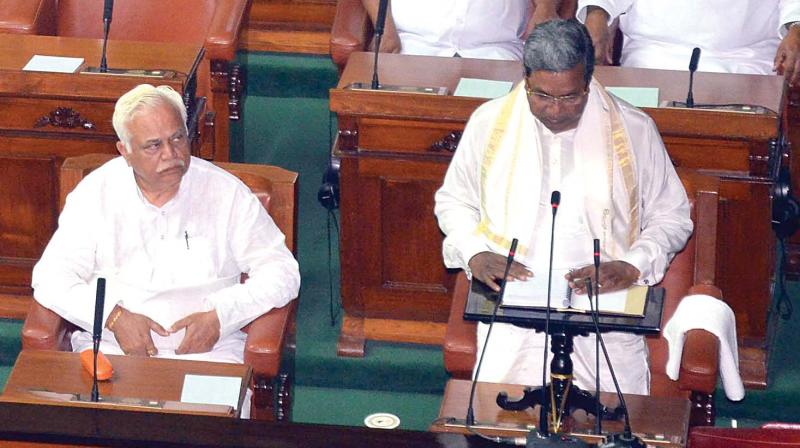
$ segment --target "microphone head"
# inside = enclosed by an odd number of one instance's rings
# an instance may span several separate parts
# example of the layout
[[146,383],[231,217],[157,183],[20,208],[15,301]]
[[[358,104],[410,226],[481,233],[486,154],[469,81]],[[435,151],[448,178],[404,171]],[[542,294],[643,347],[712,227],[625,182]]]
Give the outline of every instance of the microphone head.
[[692,52],[689,67],[690,72],[694,72],[697,70],[700,56],[701,52],[701,50],[699,47],[695,47]]
[[102,318],[103,314],[106,283],[106,279],[102,277],[97,279],[96,297],[94,318],[93,333],[93,337],[96,341],[100,339],[102,332],[103,325]]
[[551,194],[551,205],[554,209],[558,207],[560,203],[561,195],[560,191],[555,190]]
[[593,241],[593,250],[594,264],[597,269],[599,267],[600,259],[600,240],[595,238]]

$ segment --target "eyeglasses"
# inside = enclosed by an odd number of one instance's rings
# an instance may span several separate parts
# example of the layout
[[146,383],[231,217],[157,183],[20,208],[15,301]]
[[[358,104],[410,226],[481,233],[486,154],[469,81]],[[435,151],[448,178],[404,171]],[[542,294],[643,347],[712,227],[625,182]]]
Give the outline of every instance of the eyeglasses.
[[532,97],[542,101],[554,104],[562,103],[566,105],[575,105],[579,103],[584,96],[588,94],[588,88],[584,89],[581,93],[559,96],[554,96],[543,92],[533,91],[526,82],[525,87],[526,92],[529,98]]

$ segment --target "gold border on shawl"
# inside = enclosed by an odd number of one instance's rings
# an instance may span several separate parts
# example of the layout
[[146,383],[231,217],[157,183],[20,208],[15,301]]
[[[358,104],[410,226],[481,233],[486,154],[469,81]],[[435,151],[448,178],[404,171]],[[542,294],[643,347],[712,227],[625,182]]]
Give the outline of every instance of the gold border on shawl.
[[[508,96],[502,105],[500,113],[494,124],[481,165],[481,185],[482,191],[486,191],[487,176],[496,159],[498,151],[505,136],[510,118],[513,112],[515,102],[519,94],[519,89],[524,88],[521,82]],[[476,234],[482,235],[492,242],[502,247],[510,248],[511,240],[501,235],[495,233],[490,229],[487,216],[484,214],[475,230]],[[507,178],[505,201],[505,214],[504,218],[505,226],[509,226],[509,213],[510,207],[508,202],[511,196],[510,192],[515,173],[513,171]],[[519,152],[519,146],[515,144],[515,151],[512,157],[512,170],[516,170],[516,162]],[[519,244],[516,251],[517,255],[524,255],[528,249],[525,245]],[[481,209],[486,210],[487,195],[481,194]],[[520,129],[517,129],[517,142],[519,139]],[[504,228],[503,233],[508,234],[508,228]]]

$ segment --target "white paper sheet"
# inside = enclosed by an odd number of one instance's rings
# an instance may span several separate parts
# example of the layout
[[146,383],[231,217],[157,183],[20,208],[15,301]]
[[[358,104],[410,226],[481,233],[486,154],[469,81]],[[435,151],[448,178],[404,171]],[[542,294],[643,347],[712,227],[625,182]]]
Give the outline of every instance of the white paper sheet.
[[241,388],[241,378],[237,377],[212,376],[187,374],[185,377],[180,401],[188,403],[200,403],[205,404],[228,405],[235,409],[238,408],[239,399]]
[[23,71],[55,72],[60,73],[73,73],[84,63],[84,58],[62,57],[52,56],[34,55],[23,68]]

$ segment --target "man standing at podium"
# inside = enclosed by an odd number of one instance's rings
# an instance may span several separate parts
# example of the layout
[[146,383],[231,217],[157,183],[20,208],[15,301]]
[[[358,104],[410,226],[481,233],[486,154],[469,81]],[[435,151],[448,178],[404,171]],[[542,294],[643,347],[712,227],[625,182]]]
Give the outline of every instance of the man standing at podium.
[[[468,122],[440,190],[436,194],[435,214],[446,237],[442,248],[446,266],[461,269],[498,291],[512,238],[518,238],[517,257],[508,277],[514,282],[548,274],[551,216],[551,191],[561,191],[561,203],[556,220],[553,267],[557,269],[576,269],[567,277],[579,293],[586,293],[581,280],[593,275],[593,238],[601,240],[600,293],[626,288],[635,283],[654,285],[661,280],[674,253],[684,246],[692,230],[687,197],[652,120],[641,111],[609,95],[592,77],[594,56],[592,41],[583,25],[574,20],[553,20],[536,26],[524,44],[525,79],[506,96],[487,102],[476,110]],[[479,381],[536,385],[541,377],[544,334],[506,324],[496,324],[490,339]],[[610,332],[604,336],[624,393],[649,393],[649,373],[646,344],[642,336]],[[595,344],[593,337],[576,337],[573,358],[576,385],[593,389]],[[604,361],[601,365],[601,389],[615,390]],[[482,351],[487,325],[478,324],[478,353]]]
[[[245,335],[240,328],[274,307],[281,307],[297,296],[300,281],[297,263],[284,243],[284,236],[252,193],[238,178],[208,162],[190,156],[190,139],[186,125],[186,109],[179,94],[167,86],[140,85],[121,97],[114,108],[113,125],[118,136],[117,149],[121,155],[93,171],[68,195],[58,228],[33,272],[34,299],[84,330],[92,330],[97,278],[107,278],[101,350],[106,353],[243,363]],[[74,352],[92,348],[91,332],[75,331],[71,340]],[[239,283],[241,272],[250,276],[245,283]]]

